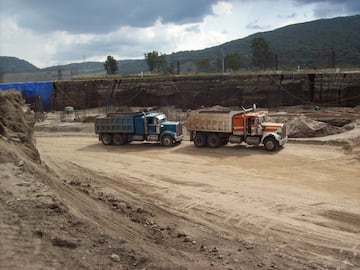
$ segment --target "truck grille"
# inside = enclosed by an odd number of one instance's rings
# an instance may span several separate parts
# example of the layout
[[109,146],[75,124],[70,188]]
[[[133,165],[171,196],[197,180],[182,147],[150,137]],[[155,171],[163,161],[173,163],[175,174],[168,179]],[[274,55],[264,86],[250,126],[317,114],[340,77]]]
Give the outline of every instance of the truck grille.
[[181,136],[183,134],[182,123],[178,123],[176,127],[176,134],[177,136]]

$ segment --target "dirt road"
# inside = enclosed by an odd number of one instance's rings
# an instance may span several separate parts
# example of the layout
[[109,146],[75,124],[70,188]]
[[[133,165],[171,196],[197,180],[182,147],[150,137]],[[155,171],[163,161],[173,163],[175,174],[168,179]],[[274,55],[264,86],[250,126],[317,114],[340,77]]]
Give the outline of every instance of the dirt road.
[[[165,148],[155,144],[134,144],[118,147],[105,147],[97,141],[97,137],[88,135],[76,136],[50,136],[44,133],[37,135],[37,146],[44,161],[58,175],[62,182],[54,185],[73,215],[101,226],[103,232],[115,238],[121,233],[126,234],[134,224],[140,224],[139,230],[152,228],[147,239],[134,239],[133,244],[150,253],[156,253],[160,259],[190,269],[206,269],[211,266],[216,269],[360,269],[360,162],[356,157],[345,154],[340,147],[302,144],[288,144],[278,153],[268,153],[261,148],[229,145],[218,149],[197,149],[188,140],[175,147]],[[132,214],[127,228],[120,224],[122,219],[116,213],[127,211],[127,207],[121,205],[125,200],[138,215]]]

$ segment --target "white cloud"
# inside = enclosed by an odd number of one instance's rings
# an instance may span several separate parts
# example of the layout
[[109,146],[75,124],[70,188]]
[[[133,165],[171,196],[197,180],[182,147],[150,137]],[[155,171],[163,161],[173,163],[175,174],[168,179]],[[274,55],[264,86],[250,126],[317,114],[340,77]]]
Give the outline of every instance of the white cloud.
[[219,16],[226,15],[231,15],[232,13],[232,3],[228,2],[221,1],[212,6],[212,9],[214,14]]
[[30,30],[20,28],[13,19],[2,19],[0,27],[1,38],[0,47],[0,55],[7,56],[15,56],[19,58],[30,62],[35,65],[39,67],[45,67],[48,62],[50,57],[47,50],[44,50],[43,44],[47,43],[45,37],[40,35],[36,35]]

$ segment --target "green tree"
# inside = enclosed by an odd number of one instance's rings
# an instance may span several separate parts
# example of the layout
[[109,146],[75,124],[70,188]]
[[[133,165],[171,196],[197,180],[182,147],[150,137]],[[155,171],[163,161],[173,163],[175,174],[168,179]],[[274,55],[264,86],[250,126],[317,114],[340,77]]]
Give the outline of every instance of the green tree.
[[166,55],[164,54],[160,54],[159,59],[158,57],[158,61],[157,68],[158,72],[165,73],[165,74],[170,72],[170,68],[166,59]]
[[107,73],[107,74],[111,75],[112,74],[116,74],[116,73],[118,69],[117,62],[115,58],[111,56],[107,56],[107,58],[104,64],[104,67]]
[[241,62],[240,60],[240,56],[236,52],[234,53],[230,53],[226,55],[224,60],[225,64],[225,68],[227,69],[238,70],[240,67]]
[[157,63],[159,56],[158,52],[156,51],[152,51],[154,52],[149,52],[144,54],[146,62],[147,62],[149,69],[151,73],[155,71]]
[[144,54],[146,62],[147,62],[150,72],[157,72],[168,73],[170,69],[169,68],[166,58],[166,55],[160,53],[160,55],[157,51],[153,51]]
[[256,66],[261,67],[264,71],[266,68],[266,66],[269,61],[271,57],[271,53],[270,46],[268,42],[265,38],[260,37],[258,38],[254,38],[252,41],[253,64]]
[[211,67],[211,63],[210,59],[206,58],[205,59],[201,59],[196,62],[197,67],[202,71],[205,72],[209,72]]

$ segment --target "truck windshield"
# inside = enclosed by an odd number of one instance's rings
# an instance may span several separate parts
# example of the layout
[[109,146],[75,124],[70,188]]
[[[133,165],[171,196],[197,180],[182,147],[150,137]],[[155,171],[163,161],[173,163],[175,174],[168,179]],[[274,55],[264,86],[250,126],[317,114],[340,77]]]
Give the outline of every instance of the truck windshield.
[[166,121],[166,116],[164,115],[159,115],[155,117],[157,118],[159,123]]
[[265,122],[265,116],[261,116],[258,118],[259,120],[258,119],[259,123]]

